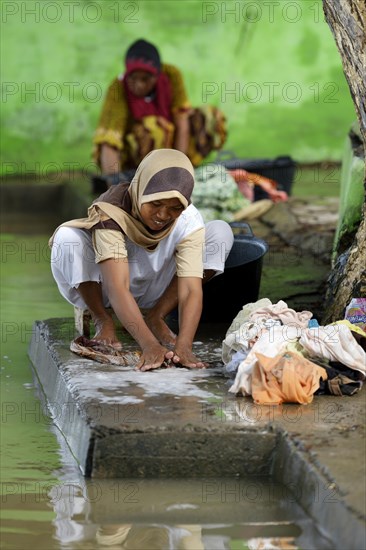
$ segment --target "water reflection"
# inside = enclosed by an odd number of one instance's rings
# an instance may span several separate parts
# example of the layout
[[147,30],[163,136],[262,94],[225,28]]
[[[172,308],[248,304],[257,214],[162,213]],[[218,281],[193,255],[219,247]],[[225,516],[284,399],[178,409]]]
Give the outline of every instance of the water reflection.
[[5,514],[3,529],[6,533],[4,548],[24,549],[34,546],[39,550],[67,549],[72,550],[96,550],[100,548],[152,550],[175,549],[200,550],[259,548],[331,548],[296,504],[288,488],[271,483],[266,478],[201,480],[134,480],[88,481],[82,478],[76,480],[44,484],[24,484],[21,491],[15,491],[16,487],[7,487],[6,509],[12,513]]
[[54,522],[55,531],[54,536],[62,548],[93,550],[99,548],[153,550],[174,549],[201,550],[259,548],[331,548],[329,541],[323,539],[312,523],[296,503],[293,495],[287,487],[271,482],[266,478],[251,478],[245,479],[170,480],[102,480],[94,481],[82,479],[55,485],[48,494],[56,515]]

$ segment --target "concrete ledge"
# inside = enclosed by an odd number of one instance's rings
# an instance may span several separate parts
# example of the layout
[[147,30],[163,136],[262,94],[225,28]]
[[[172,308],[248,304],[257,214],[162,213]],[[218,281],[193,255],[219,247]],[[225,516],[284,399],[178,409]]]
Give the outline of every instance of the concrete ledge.
[[183,369],[169,369],[143,373],[135,371],[131,368],[103,365],[79,357],[69,352],[67,344],[73,336],[72,322],[53,320],[36,323],[29,353],[37,376],[47,399],[49,409],[55,423],[63,434],[84,475],[95,478],[138,477],[193,477],[248,474],[268,475],[277,438],[270,425],[259,430],[233,422],[230,426],[217,413],[215,405],[227,391],[225,378],[220,376],[220,366],[198,371]]
[[[149,478],[213,480],[226,477],[232,480],[266,478],[285,487],[294,495],[294,499],[313,519],[322,536],[332,541],[330,548],[366,548],[365,527],[365,468],[364,421],[366,408],[364,391],[350,398],[319,396],[308,406],[290,404],[277,407],[255,405],[251,398],[236,398],[228,393],[227,379],[223,376],[220,361],[222,334],[215,333],[214,326],[205,326],[206,333],[198,334],[197,346],[212,366],[202,371],[173,368],[141,373],[130,368],[99,364],[72,354],[67,347],[74,336],[74,319],[52,319],[35,323],[29,354],[52,416],[79,464],[83,475],[95,480],[110,478],[139,479],[147,482]],[[133,346],[127,342],[124,347],[133,350]]]
[[160,433],[149,433],[123,434],[119,433],[101,438],[96,438],[94,442],[93,469],[93,476],[105,478],[114,477],[173,478],[220,477],[224,472],[226,476],[261,475],[268,476],[276,441],[275,434],[265,431],[259,432],[244,430],[234,433],[225,433],[212,429],[199,431],[195,425],[176,430],[167,429]]
[[[88,459],[93,440],[90,428],[85,413],[77,402],[72,397],[68,389],[65,374],[60,366],[60,358],[56,350],[57,342],[54,346],[50,345],[50,327],[45,323],[36,323],[29,350],[29,355],[35,368],[35,372],[45,397],[48,410],[55,424],[63,435],[83,474],[86,475],[89,470]],[[66,337],[71,325],[60,322],[58,326],[58,338],[60,338],[63,330]],[[52,336],[57,336],[53,331]]]
[[[317,526],[323,536],[330,536],[334,542],[334,548],[347,548],[362,549],[366,548],[366,534],[365,519],[362,513],[351,508],[345,494],[340,494],[339,480],[330,481],[328,476],[323,474],[321,465],[314,463],[302,448],[301,443],[292,440],[282,433],[277,446],[271,471],[273,479],[293,490],[294,497],[309,516],[318,520]],[[343,472],[346,476],[348,472]]]

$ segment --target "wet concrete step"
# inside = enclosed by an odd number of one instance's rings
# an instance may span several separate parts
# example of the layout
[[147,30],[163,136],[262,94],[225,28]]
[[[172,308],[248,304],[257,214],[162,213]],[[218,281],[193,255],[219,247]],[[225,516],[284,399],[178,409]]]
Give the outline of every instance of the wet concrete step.
[[227,380],[221,375],[220,351],[217,340],[207,344],[198,344],[201,356],[210,361],[211,367],[203,370],[192,370],[179,368],[161,369],[150,372],[139,372],[130,367],[99,364],[71,353],[67,346],[73,336],[70,322],[55,319],[36,323],[29,353],[37,375],[48,401],[48,406],[54,421],[63,433],[84,475],[96,478],[139,477],[192,477],[253,474],[269,475],[273,452],[276,444],[276,435],[270,426],[259,430],[228,420],[221,409],[222,395],[227,395]]

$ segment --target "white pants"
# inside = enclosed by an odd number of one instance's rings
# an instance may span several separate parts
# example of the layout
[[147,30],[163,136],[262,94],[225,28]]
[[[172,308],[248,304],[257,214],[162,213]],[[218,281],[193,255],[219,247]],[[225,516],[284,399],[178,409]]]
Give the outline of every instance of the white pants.
[[[90,281],[102,283],[102,277],[99,265],[95,263],[95,255],[92,243],[91,233],[86,230],[69,227],[60,227],[54,237],[51,256],[51,267],[54,278],[61,294],[68,302],[83,309],[87,307],[77,289],[80,283]],[[130,289],[140,308],[152,308],[170,283],[175,272],[175,261],[173,256],[168,267],[164,264],[164,269],[152,278],[141,273],[141,262],[129,262],[130,282]],[[217,220],[209,222],[205,225],[205,251],[203,260],[204,270],[215,270],[217,275],[223,272],[226,259],[232,247],[234,238],[230,227],[225,221]],[[105,307],[110,307],[109,302],[102,285],[103,298]],[[146,254],[143,248],[139,247],[141,254]]]

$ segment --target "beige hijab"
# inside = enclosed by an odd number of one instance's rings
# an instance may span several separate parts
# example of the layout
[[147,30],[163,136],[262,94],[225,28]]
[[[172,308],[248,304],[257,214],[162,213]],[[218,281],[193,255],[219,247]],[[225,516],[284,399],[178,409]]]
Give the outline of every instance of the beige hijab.
[[[98,198],[88,209],[88,217],[67,222],[61,225],[72,227],[91,229],[95,226],[102,229],[106,221],[110,219],[117,223],[125,235],[136,244],[153,251],[161,240],[167,237],[174,228],[176,219],[171,225],[159,232],[152,232],[143,224],[140,213],[141,206],[145,203],[163,199],[178,198],[185,209],[189,204],[194,185],[194,172],[192,164],[186,155],[179,151],[172,149],[160,149],[153,151],[146,155],[139,165],[131,184],[121,184],[112,187]],[[49,242],[52,244],[53,236]]]

